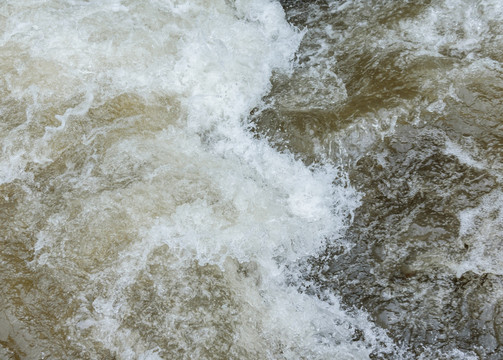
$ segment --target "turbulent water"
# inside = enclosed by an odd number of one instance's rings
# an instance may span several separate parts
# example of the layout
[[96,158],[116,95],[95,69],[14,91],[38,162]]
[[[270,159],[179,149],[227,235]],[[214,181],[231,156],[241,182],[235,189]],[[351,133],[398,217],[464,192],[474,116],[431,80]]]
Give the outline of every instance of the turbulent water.
[[0,10],[0,359],[501,359],[503,355],[503,6],[500,0],[426,0],[422,1],[336,0],[315,1],[231,0],[2,0]]

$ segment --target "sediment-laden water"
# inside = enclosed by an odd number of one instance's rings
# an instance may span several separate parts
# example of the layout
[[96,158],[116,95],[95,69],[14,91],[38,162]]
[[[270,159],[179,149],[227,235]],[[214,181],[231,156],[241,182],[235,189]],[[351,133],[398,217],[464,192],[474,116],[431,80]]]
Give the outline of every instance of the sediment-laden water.
[[167,0],[45,0],[4,0],[0,6],[0,359],[501,359],[503,355],[503,13],[500,0],[377,1]]

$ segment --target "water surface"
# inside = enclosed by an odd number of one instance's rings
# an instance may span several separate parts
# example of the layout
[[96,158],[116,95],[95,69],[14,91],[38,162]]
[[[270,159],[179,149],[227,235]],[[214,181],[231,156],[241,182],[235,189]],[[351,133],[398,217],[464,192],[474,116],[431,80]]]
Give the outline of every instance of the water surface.
[[0,357],[8,359],[301,359],[500,359],[503,355],[503,236],[502,147],[503,141],[503,7],[498,0],[387,1],[153,0],[64,1],[6,0],[0,6],[0,315]]

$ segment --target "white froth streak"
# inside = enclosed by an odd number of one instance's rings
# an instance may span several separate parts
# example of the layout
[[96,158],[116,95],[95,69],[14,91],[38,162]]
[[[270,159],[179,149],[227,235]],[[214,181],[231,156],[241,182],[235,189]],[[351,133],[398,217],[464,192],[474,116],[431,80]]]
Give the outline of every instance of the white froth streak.
[[[484,0],[476,2],[465,0],[445,0],[428,7],[424,13],[412,19],[400,21],[399,26],[390,33],[386,38],[395,41],[399,39],[404,47],[413,51],[416,55],[420,54],[437,57],[443,57],[445,53],[464,56],[473,59],[480,57],[480,51],[486,41],[491,41],[493,46],[503,48],[503,36],[493,37],[494,29],[490,32],[490,27],[498,23],[503,15],[503,4],[497,0]],[[390,46],[389,40],[381,40],[377,46]]]
[[481,202],[478,206],[461,211],[458,215],[460,223],[459,240],[470,247],[460,263],[452,265],[458,277],[469,271],[479,274],[490,273],[499,275],[503,275],[503,262],[501,258],[501,253],[503,249],[503,194],[500,190],[495,190],[482,198]]

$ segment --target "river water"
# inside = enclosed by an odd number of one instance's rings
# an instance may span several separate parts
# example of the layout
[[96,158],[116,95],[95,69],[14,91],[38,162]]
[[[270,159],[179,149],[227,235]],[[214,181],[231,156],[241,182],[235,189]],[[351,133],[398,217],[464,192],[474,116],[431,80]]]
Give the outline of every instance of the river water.
[[333,0],[317,1],[227,0],[3,0],[0,11],[0,359],[501,359],[503,355],[503,46],[503,4],[498,0],[425,0],[421,1]]

